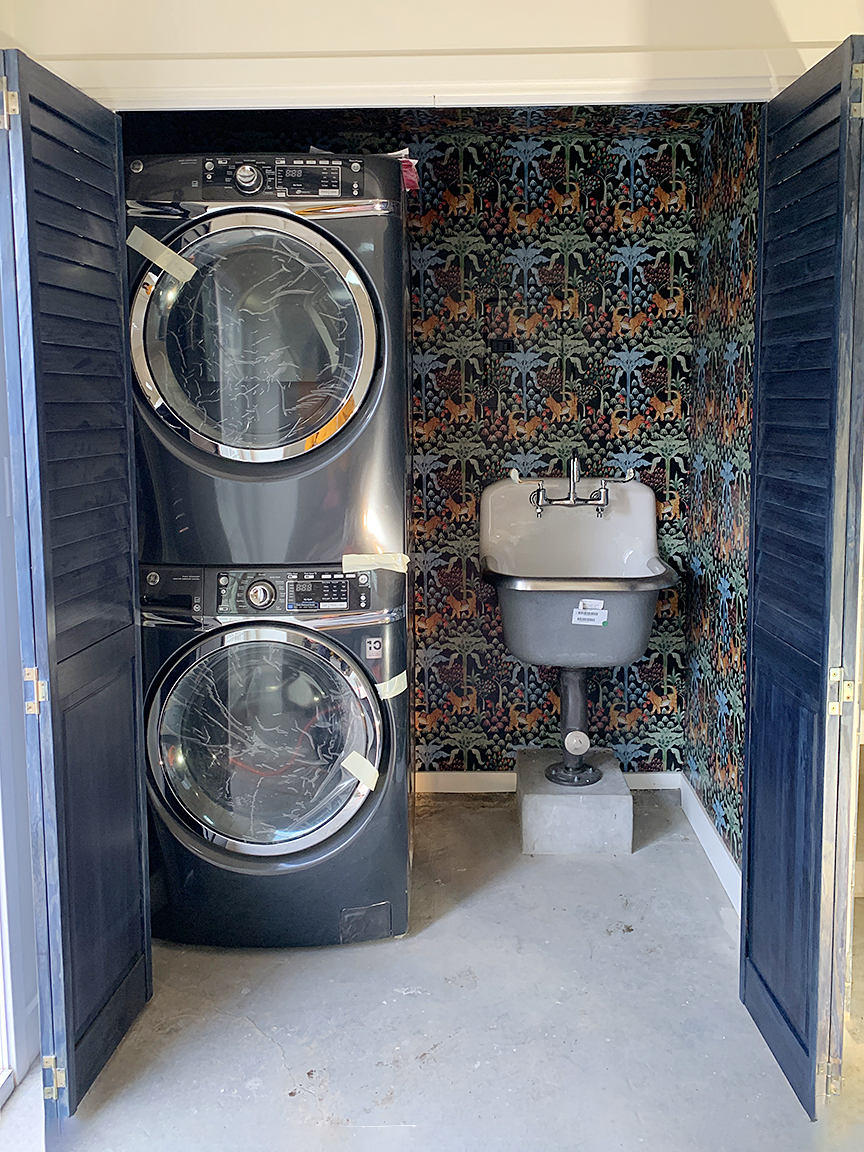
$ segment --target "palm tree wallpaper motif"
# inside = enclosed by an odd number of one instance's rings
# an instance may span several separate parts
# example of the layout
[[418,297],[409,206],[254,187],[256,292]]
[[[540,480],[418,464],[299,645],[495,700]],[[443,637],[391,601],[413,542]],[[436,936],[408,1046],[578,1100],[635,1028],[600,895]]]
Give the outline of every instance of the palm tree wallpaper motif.
[[614,749],[626,771],[685,770],[734,854],[740,858],[751,375],[753,359],[759,105],[725,106],[359,110],[239,114],[219,124],[220,147],[263,150],[316,147],[345,152],[388,152],[407,146],[418,163],[420,191],[408,195],[414,374],[411,402],[414,454],[412,529],[416,653],[414,687],[417,768],[426,771],[511,769],[517,748],[559,743],[556,669],[520,665],[504,648],[494,590],[480,578],[477,523],[481,490],[516,467],[522,475],[560,474],[573,446],[588,474],[616,476],[630,466],[656,492],[660,554],[681,573],[681,583],[661,596],[648,653],[638,664],[589,673],[591,739]]

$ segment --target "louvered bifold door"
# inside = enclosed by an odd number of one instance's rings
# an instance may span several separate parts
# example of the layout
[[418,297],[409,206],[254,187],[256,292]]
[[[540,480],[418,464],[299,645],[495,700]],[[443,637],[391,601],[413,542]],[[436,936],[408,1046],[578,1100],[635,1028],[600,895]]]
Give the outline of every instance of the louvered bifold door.
[[839,1076],[843,1010],[842,954],[847,864],[842,831],[855,750],[856,656],[864,379],[859,281],[864,267],[858,223],[861,185],[861,112],[864,41],[858,36],[847,41],[767,105],[764,122],[757,348],[753,451],[748,667],[748,732],[743,887],[741,996],[811,1117]]
[[37,887],[44,1090],[49,1121],[71,1114],[151,992],[140,728],[140,668],[138,636],[130,392],[128,374],[124,229],[119,118],[17,52],[5,52],[8,117],[2,166],[2,279],[12,446],[11,472],[28,714],[26,718]]

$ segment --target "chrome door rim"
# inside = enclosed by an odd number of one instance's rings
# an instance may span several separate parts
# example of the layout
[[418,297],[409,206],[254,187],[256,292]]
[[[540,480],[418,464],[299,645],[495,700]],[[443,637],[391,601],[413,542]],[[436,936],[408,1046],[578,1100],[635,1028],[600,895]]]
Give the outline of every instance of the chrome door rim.
[[146,746],[148,766],[148,784],[155,800],[166,807],[172,816],[206,842],[229,852],[252,856],[287,856],[316,845],[331,837],[351,820],[371,794],[370,788],[359,780],[348,802],[322,825],[303,836],[271,843],[256,843],[235,839],[218,832],[203,822],[185,806],[171,785],[163,764],[159,744],[159,729],[163,711],[174,688],[183,675],[209,655],[231,645],[257,641],[285,644],[290,647],[297,647],[326,661],[343,676],[360,702],[372,733],[372,747],[367,749],[366,757],[379,769],[382,752],[382,715],[374,685],[360,665],[343,649],[327,637],[296,626],[269,625],[260,627],[234,627],[202,638],[176,655],[160,672],[146,714]]
[[170,274],[151,263],[138,282],[130,305],[130,339],[133,370],[144,397],[153,410],[168,427],[197,448],[228,459],[254,463],[284,460],[304,454],[335,436],[357,412],[374,376],[377,350],[377,326],[371,298],[355,267],[331,241],[301,220],[275,211],[242,211],[230,209],[187,225],[167,241],[167,247],[181,256],[193,242],[214,233],[242,228],[260,228],[294,237],[313,249],[330,264],[346,285],[358,312],[361,335],[360,361],[351,390],[337,414],[314,434],[282,446],[262,449],[246,449],[220,443],[188,427],[166,401],[151,371],[144,340],[145,320],[153,290],[161,278]]

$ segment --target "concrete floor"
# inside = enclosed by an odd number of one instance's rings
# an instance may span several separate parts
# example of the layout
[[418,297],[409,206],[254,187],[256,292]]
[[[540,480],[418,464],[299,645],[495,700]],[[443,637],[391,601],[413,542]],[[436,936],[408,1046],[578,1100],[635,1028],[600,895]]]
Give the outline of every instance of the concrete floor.
[[[856,981],[856,1023],[847,1047],[848,1084],[822,1121],[810,1124],[737,997],[738,922],[673,793],[635,793],[635,854],[619,859],[521,856],[513,797],[422,799],[418,811],[411,935],[402,940],[315,951],[243,952],[155,945],[155,996],[96,1082],[70,1126],[65,1147],[76,1152],[217,1152],[236,1146],[290,1152],[627,1152],[843,1152],[864,1147],[864,985]],[[34,1077],[15,1093],[0,1119],[2,1152],[30,1152],[41,1147],[39,1081]],[[864,945],[864,915],[858,915],[858,936]]]

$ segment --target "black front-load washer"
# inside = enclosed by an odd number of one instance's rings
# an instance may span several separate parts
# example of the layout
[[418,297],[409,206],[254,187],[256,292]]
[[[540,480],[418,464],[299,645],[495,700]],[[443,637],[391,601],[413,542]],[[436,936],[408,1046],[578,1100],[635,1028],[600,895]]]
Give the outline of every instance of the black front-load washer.
[[399,936],[407,930],[409,850],[408,699],[404,573],[382,570],[343,573],[337,565],[294,566],[243,568],[144,566],[141,572],[148,786],[159,895],[154,901],[153,930],[157,937],[186,943],[241,946],[325,945]]

